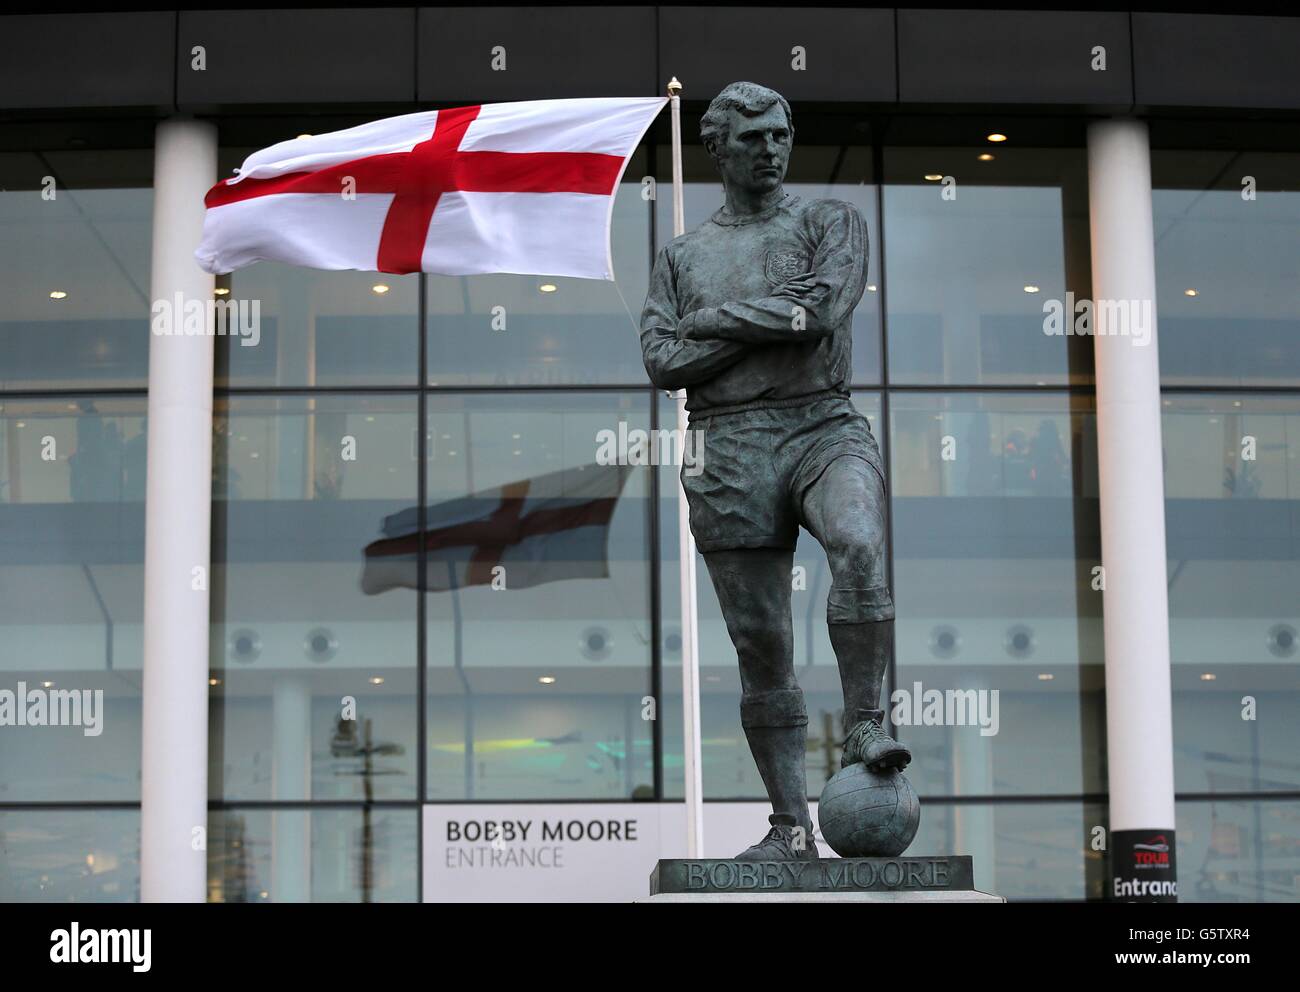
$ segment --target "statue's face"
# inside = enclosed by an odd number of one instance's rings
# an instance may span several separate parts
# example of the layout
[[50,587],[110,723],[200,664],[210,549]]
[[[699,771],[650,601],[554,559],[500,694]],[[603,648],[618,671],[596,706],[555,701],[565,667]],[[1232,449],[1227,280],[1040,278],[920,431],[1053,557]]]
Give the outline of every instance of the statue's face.
[[792,134],[784,111],[779,103],[775,103],[759,115],[749,116],[731,107],[727,140],[717,149],[719,169],[725,184],[763,194],[780,187],[787,171],[792,140]]

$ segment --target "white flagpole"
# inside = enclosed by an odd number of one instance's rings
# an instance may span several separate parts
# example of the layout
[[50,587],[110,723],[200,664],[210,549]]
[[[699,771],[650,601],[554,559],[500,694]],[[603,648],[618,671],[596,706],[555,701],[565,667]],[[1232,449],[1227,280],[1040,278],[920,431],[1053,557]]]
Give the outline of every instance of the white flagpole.
[[[698,631],[696,585],[695,544],[689,525],[689,510],[684,489],[679,484],[678,493],[683,712],[685,800],[687,824],[687,857],[694,859],[702,856],[704,827],[702,796],[701,739],[698,655]],[[680,102],[681,83],[673,76],[667,87],[670,100],[672,139],[673,207],[673,237],[685,234]],[[683,458],[687,449],[688,419],[686,409],[686,393],[683,388],[675,394],[677,405],[677,426]]]

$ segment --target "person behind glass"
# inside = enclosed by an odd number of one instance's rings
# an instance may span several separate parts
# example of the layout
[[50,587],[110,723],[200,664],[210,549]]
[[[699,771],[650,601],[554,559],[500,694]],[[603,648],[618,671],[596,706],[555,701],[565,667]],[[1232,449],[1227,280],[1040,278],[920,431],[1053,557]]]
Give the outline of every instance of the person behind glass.
[[791,608],[793,551],[801,525],[825,548],[833,578],[826,618],[842,681],[845,731],[842,766],[861,761],[876,769],[906,767],[911,752],[884,732],[880,694],[893,640],[894,605],[886,580],[884,549],[885,486],[879,449],[866,421],[850,399],[852,313],[865,289],[868,245],[865,224],[854,205],[830,199],[803,200],[783,190],[794,134],[787,100],[771,89],[743,81],[729,85],[715,97],[701,123],[701,137],[722,178],[725,204],[697,229],[674,240],[658,253],[641,322],[641,343],[647,374],[658,388],[686,390],[690,429],[703,432],[702,462],[682,475],[694,538],[705,560],[740,664],[742,726],[774,811],[767,836],[738,856],[747,860],[815,859],[805,771],[807,711],[794,671]]
[[75,423],[76,449],[68,458],[70,495],[73,502],[114,502],[121,498],[122,490],[121,437],[116,423],[104,419],[91,399],[82,399],[77,402],[79,413]]

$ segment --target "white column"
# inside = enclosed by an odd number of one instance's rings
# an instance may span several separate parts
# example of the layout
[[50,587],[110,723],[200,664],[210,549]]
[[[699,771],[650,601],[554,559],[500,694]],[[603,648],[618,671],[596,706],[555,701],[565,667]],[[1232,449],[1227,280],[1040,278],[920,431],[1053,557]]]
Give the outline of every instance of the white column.
[[[1171,718],[1171,694],[1155,272],[1149,146],[1146,124],[1129,118],[1093,122],[1087,130],[1093,301],[1132,301],[1124,308],[1096,307],[1094,324],[1100,499],[1104,577],[1104,629],[1110,816],[1110,831],[1172,831],[1175,823]],[[1142,305],[1150,307],[1147,344],[1132,333]]]
[[[151,335],[148,391],[148,451],[144,594],[144,653],[142,743],[141,896],[144,902],[203,902],[206,896],[207,767],[213,339],[209,336]],[[204,221],[204,195],[217,179],[217,132],[211,124],[171,119],[157,126],[155,152],[151,300],[175,306],[176,298],[207,304],[213,297],[214,277],[200,270],[193,256]]]

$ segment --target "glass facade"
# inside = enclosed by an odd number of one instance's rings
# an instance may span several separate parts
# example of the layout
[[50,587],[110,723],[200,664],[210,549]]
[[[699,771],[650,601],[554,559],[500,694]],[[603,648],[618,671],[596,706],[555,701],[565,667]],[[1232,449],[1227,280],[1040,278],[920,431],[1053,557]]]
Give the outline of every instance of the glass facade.
[[1300,153],[1270,149],[1257,135],[1231,129],[1180,140],[1171,127],[1154,127],[1152,165],[1160,335],[1166,516],[1180,887],[1193,900],[1215,902],[1295,902],[1300,892],[1298,811],[1300,734],[1294,715],[1300,703],[1295,677],[1300,610],[1300,547],[1295,538],[1300,496],[1300,300],[1295,292],[1300,175]]
[[[675,403],[647,382],[635,333],[655,249],[671,238],[668,149],[651,136],[629,164],[613,213],[614,283],[501,275],[462,278],[319,272],[263,263],[217,281],[225,298],[259,306],[259,342],[218,337],[212,499],[209,895],[210,901],[418,901],[422,803],[675,801],[683,796],[676,464],[628,453],[675,422]],[[1090,340],[1043,333],[1043,302],[1090,292],[1086,153],[1081,130],[1060,121],[897,120],[884,129],[848,113],[799,116],[788,189],[853,202],[866,219],[871,248],[867,290],[854,315],[853,393],[888,462],[890,569],[899,621],[886,692],[987,690],[998,702],[980,726],[894,722],[916,757],[909,773],[925,805],[916,848],[975,854],[978,886],[1013,899],[1102,899],[1104,859],[1087,841],[1106,821],[1107,772],[1096,435]],[[103,690],[104,732],[0,727],[0,901],[138,899],[142,594],[152,155],[149,149],[0,152],[0,675],[12,684]],[[1300,196],[1295,155],[1157,147],[1154,157],[1180,863],[1197,900],[1295,899],[1299,739],[1295,714],[1300,464],[1300,305],[1294,292]],[[736,660],[703,562],[698,562],[705,798],[761,801],[765,794],[739,724]],[[793,576],[796,667],[809,705],[808,795],[838,767],[842,697],[824,616],[830,579],[821,547],[801,534]],[[721,203],[720,186],[700,145],[686,147],[686,226],[697,226]],[[233,120],[223,128],[222,167],[283,136],[266,121]],[[503,532],[551,538],[551,574],[510,558],[495,572]],[[546,514],[585,512],[586,543],[562,543]],[[449,556],[410,537],[420,527],[469,553]],[[983,136],[1001,126],[1014,140],[994,145]]]

